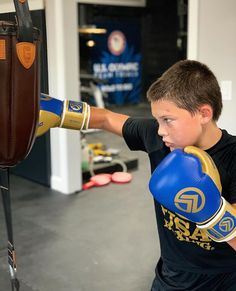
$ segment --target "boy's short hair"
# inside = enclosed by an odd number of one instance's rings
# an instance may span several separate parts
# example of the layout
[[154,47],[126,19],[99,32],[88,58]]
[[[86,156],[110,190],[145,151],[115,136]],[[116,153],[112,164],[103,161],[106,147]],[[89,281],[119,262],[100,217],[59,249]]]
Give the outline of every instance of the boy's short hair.
[[189,60],[183,60],[176,63],[172,66],[159,78],[149,87],[147,94],[147,98],[151,103],[160,100],[168,100],[173,102],[180,108],[185,109],[194,115],[201,105],[206,104],[210,105],[213,110],[213,120],[218,120],[222,110],[222,98],[220,88],[217,79],[210,69],[204,64],[197,61]]

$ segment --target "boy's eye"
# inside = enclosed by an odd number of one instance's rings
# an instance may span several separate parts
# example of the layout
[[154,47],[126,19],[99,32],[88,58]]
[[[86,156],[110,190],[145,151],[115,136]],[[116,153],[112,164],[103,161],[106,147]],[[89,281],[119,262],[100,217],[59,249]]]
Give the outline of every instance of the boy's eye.
[[164,122],[167,123],[169,123],[173,120],[169,118],[168,118],[164,118]]

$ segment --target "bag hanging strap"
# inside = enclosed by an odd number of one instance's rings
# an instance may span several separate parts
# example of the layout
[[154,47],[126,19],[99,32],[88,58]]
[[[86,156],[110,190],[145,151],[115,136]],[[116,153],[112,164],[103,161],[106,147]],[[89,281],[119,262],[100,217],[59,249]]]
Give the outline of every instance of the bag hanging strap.
[[14,245],[13,238],[12,219],[11,210],[11,200],[9,186],[9,168],[0,168],[0,185],[2,196],[3,205],[7,231],[8,241],[8,262],[11,280],[12,291],[19,291],[20,287],[19,281],[18,281],[17,277],[17,273],[16,258]]
[[33,43],[33,26],[31,17],[27,0],[13,0],[14,2],[16,13],[17,23],[18,29],[18,37],[17,37],[19,42],[29,42]]

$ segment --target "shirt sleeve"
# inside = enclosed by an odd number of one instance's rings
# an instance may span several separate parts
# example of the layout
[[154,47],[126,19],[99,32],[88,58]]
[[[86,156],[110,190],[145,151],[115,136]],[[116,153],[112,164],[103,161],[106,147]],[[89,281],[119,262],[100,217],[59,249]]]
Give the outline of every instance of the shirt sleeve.
[[158,124],[156,120],[152,118],[128,118],[125,123],[122,130],[122,133],[126,143],[130,150],[136,151],[139,150],[149,153],[159,149],[163,147],[163,143],[161,137],[157,134],[158,128]]

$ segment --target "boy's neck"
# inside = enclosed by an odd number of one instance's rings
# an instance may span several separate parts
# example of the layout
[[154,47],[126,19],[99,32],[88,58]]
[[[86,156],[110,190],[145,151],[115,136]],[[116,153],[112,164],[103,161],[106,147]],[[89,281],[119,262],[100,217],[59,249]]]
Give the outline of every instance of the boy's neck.
[[208,123],[203,129],[203,133],[200,141],[198,147],[204,150],[206,150],[212,147],[221,139],[222,133],[221,129],[215,124],[217,123]]

